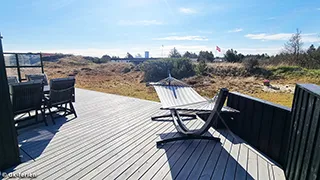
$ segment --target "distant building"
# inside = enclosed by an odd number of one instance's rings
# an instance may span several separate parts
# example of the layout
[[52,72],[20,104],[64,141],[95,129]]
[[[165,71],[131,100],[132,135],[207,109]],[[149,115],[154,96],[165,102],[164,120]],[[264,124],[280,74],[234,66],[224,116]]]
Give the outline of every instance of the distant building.
[[213,62],[225,62],[227,60],[224,58],[215,58]]
[[149,58],[149,51],[145,51],[145,58]]
[[131,63],[138,64],[148,60],[153,60],[162,59],[160,58],[111,58],[111,62],[118,62],[127,63]]
[[[224,58],[218,58],[220,57],[216,58],[211,62],[216,62],[216,63],[220,62],[224,62],[227,60]],[[198,61],[198,58],[189,58],[191,61],[196,62]]]

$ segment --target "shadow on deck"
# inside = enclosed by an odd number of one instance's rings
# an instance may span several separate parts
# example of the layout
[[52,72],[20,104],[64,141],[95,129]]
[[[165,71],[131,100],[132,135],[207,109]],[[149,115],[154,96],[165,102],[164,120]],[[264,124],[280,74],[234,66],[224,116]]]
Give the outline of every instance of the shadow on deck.
[[[39,179],[160,179],[237,179],[284,179],[283,172],[277,165],[239,139],[236,142],[228,131],[211,129],[207,135],[218,137],[221,139],[220,143],[204,140],[189,140],[169,143],[160,148],[155,147],[157,140],[178,135],[172,123],[164,121],[151,121],[150,117],[167,113],[159,110],[160,104],[155,102],[79,89],[76,89],[76,100],[75,107],[79,117],[71,121],[65,118],[56,119],[57,125],[39,126],[23,130],[19,135],[19,143],[23,149],[31,155],[36,160],[24,159],[23,163],[6,171],[9,172],[35,173]],[[190,129],[200,127],[203,123],[196,120],[186,120],[186,124]]]

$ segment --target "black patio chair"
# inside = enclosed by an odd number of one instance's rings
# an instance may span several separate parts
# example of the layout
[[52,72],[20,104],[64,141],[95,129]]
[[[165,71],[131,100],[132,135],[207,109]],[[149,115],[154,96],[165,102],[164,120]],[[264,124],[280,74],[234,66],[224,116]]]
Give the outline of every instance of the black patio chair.
[[[64,78],[52,79],[50,82],[50,92],[48,97],[46,97],[45,103],[45,107],[48,109],[53,123],[55,124],[53,113],[57,112],[64,111],[64,115],[74,114],[76,118],[77,116],[76,112],[72,103],[74,99],[74,91],[75,91],[74,87],[75,83],[75,79],[72,77],[68,77],[70,78]],[[57,108],[57,111],[53,112],[51,109],[53,108]],[[69,104],[69,108],[67,107]]]
[[28,81],[41,80],[43,83],[43,85],[48,85],[48,80],[46,74],[31,74],[29,75],[25,75]]
[[[20,114],[27,113],[31,116],[30,113],[31,111],[35,111],[36,116],[35,117],[36,122],[38,122],[38,111],[40,111],[44,122],[46,126],[48,125],[45,118],[45,114],[43,109],[41,108],[43,103],[42,104],[43,94],[43,86],[41,82],[39,81],[29,81],[31,82],[14,83],[10,85],[10,95],[12,103],[13,110],[14,116],[16,116]],[[21,121],[26,119],[22,118],[24,119],[19,119],[14,122],[16,123],[21,122]],[[25,126],[19,126],[16,128],[21,128]]]
[[7,78],[9,86],[11,84],[19,83],[18,78],[15,76],[8,76]]

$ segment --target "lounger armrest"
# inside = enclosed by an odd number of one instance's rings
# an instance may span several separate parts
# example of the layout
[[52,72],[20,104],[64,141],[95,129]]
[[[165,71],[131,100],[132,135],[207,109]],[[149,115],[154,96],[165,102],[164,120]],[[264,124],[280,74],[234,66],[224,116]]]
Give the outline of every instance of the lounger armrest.
[[147,82],[146,84],[147,88],[149,86],[159,85],[162,85],[162,83],[156,82]]
[[233,108],[227,106],[223,106],[221,111],[224,113],[240,113],[240,111]]

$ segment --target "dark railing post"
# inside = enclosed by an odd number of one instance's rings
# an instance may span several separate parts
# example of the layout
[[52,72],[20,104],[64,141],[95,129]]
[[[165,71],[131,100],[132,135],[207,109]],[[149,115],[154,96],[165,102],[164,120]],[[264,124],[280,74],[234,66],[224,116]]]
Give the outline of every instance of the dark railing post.
[[9,95],[9,91],[5,65],[3,52],[1,38],[2,38],[0,33],[0,97],[1,101],[0,106],[0,170],[10,167],[20,162],[19,154],[19,150],[17,140],[17,133],[14,125],[12,109]]
[[290,136],[290,140],[288,146],[287,157],[285,169],[286,178],[290,180],[297,179],[313,179],[315,180],[320,178],[320,110],[320,86],[312,84],[297,84],[296,87],[294,100],[293,107],[291,115]]
[[44,73],[44,69],[43,64],[42,53],[40,51],[40,55],[41,69],[43,75]]
[[19,61],[18,54],[15,54],[16,60],[17,71],[18,75],[19,81],[20,83],[22,79],[21,77],[21,74]]

